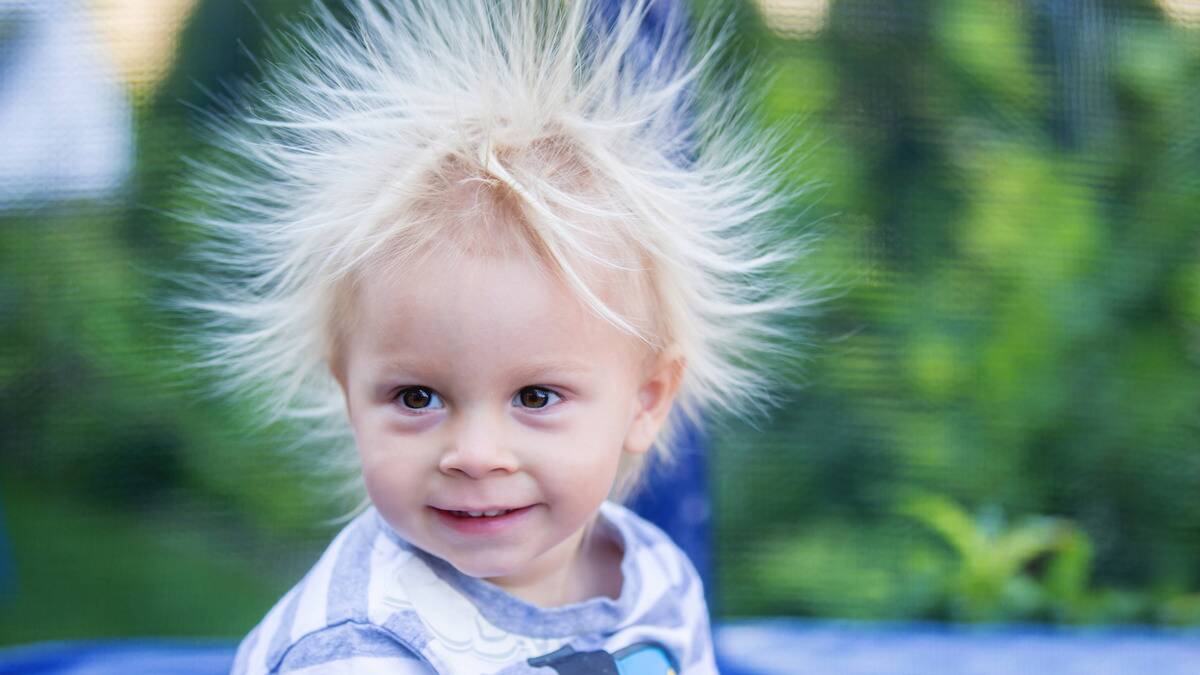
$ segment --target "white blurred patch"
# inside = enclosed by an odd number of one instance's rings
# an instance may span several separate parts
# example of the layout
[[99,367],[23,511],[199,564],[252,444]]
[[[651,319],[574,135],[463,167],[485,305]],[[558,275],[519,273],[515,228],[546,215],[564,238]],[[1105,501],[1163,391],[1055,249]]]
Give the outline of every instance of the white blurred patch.
[[1158,0],[1158,4],[1169,17],[1177,22],[1192,28],[1200,28],[1200,0]]
[[774,32],[786,38],[793,39],[808,38],[817,34],[825,27],[828,17],[830,0],[755,0],[768,27]]
[[54,200],[105,196],[120,187],[131,168],[133,148],[131,108],[124,87],[94,32],[86,8],[72,0],[0,0],[0,209],[27,207]]

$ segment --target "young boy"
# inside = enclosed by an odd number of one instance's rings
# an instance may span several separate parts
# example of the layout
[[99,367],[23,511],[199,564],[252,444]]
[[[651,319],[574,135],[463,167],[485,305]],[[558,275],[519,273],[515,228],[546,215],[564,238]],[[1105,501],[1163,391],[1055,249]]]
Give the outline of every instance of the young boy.
[[763,143],[740,130],[738,106],[696,94],[705,70],[685,54],[679,20],[660,2],[630,2],[617,12],[553,0],[355,0],[349,20],[318,11],[318,22],[301,32],[293,61],[267,81],[258,106],[223,131],[232,163],[208,165],[210,261],[233,271],[211,296],[190,304],[211,314],[211,362],[228,370],[231,382],[267,394],[272,415],[308,422],[353,462],[355,485],[364,485],[370,505],[338,534],[320,560],[241,643],[234,673],[712,673],[715,667],[702,585],[690,562],[663,533],[615,502],[633,491],[647,456],[663,457],[677,414],[754,409],[769,397],[753,356],[779,336],[769,319],[796,302],[771,276],[795,257],[764,226],[778,199]]

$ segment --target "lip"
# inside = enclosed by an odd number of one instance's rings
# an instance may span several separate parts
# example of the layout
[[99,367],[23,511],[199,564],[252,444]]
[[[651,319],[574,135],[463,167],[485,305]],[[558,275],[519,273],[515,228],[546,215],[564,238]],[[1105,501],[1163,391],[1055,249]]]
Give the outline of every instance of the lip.
[[[447,527],[459,533],[469,535],[488,535],[500,533],[519,525],[538,504],[534,504],[518,508],[499,516],[487,517],[473,517],[456,515],[450,510],[430,506],[438,521]],[[493,507],[481,509],[454,509],[465,511],[478,511],[503,510],[507,507]]]

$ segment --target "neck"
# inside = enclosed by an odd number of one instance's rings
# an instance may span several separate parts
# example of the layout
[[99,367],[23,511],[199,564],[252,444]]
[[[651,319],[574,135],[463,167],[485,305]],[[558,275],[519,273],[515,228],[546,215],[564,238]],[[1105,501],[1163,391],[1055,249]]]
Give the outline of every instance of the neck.
[[589,524],[575,541],[563,542],[569,546],[563,553],[568,561],[542,573],[529,575],[524,579],[489,579],[496,585],[515,597],[540,607],[555,607],[582,602],[593,597],[607,597],[615,599],[619,597],[622,585],[620,566],[623,553],[617,542],[597,531]]

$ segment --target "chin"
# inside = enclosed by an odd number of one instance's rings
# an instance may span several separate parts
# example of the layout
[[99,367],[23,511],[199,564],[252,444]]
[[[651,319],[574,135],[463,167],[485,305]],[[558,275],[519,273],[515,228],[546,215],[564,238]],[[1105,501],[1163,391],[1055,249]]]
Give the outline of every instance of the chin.
[[483,555],[478,556],[449,558],[447,560],[462,574],[472,577],[486,579],[498,577],[505,577],[511,575],[517,571],[519,566],[514,562],[510,563],[506,561],[498,560],[493,556]]

